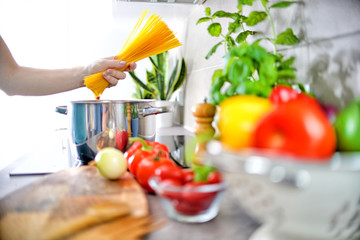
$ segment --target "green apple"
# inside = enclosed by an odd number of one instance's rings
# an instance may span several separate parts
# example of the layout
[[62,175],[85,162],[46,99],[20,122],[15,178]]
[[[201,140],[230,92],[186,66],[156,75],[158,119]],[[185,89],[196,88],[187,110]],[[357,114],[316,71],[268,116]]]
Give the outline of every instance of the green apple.
[[117,179],[126,172],[127,168],[127,163],[126,159],[121,151],[115,148],[111,147],[107,147],[100,150],[95,157],[96,168],[97,168],[101,175],[108,179],[115,180]]
[[336,131],[337,139],[337,147],[339,151],[360,151],[360,99],[351,103],[341,110],[337,116],[335,120],[334,125]]

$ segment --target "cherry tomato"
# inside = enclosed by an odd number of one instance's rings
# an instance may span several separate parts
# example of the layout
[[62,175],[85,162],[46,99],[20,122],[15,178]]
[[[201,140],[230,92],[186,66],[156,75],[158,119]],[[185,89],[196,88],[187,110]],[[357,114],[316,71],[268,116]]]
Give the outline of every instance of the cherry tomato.
[[153,157],[155,156],[149,155],[151,156],[146,157],[140,161],[137,167],[136,172],[136,177],[140,185],[142,185],[144,189],[146,189],[148,192],[153,193],[154,191],[149,185],[148,180],[154,175],[156,168],[157,168],[163,165],[167,165],[176,166],[176,165],[170,158],[158,156]]
[[194,173],[192,169],[182,169],[183,181],[185,183],[192,182],[194,179]]
[[283,153],[288,153],[301,158],[305,161],[313,159],[317,159],[320,161],[325,161],[334,153],[336,142],[335,132],[329,120],[319,105],[313,104],[309,104],[300,99],[296,99],[285,103],[281,104],[261,120],[255,130],[254,139],[254,147],[274,150]]
[[192,215],[200,213],[208,208],[204,207],[201,203],[196,203],[184,201],[173,201],[173,206],[176,210],[178,212],[185,215]]
[[207,178],[207,182],[210,184],[214,184],[219,183],[223,181],[222,178],[222,176],[220,172],[218,171],[214,171],[210,173]]
[[196,192],[195,189],[200,186],[207,184],[205,183],[197,183],[191,182],[193,183],[186,183],[183,190],[182,195],[181,201],[180,202],[178,207],[177,205],[177,210],[183,213],[190,214],[194,214],[205,210],[209,208],[214,199],[215,199],[217,192]]
[[298,92],[289,86],[283,85],[278,85],[273,88],[270,94],[269,99],[275,104],[279,104],[287,102],[292,99],[296,99],[299,95],[299,92]]
[[290,101],[295,99],[299,99],[310,104],[320,105],[320,103],[313,97],[305,93],[301,92],[299,92],[289,86],[283,85],[278,85],[273,88],[271,94],[270,92],[269,100],[276,105],[282,104]]
[[184,181],[183,180],[183,175],[182,168],[178,167],[179,166],[165,165],[161,165],[163,166],[159,166],[155,171],[155,175],[159,177],[161,180],[168,179],[174,179],[179,181],[180,182]]
[[161,183],[161,188],[163,188],[164,189],[162,193],[161,194],[163,197],[174,200],[180,200],[181,198],[181,191],[175,191],[177,190],[172,191],[171,189],[167,190],[166,189],[170,187],[178,187],[182,186],[182,182],[180,181],[181,180],[168,178],[168,179],[161,180],[160,185]]

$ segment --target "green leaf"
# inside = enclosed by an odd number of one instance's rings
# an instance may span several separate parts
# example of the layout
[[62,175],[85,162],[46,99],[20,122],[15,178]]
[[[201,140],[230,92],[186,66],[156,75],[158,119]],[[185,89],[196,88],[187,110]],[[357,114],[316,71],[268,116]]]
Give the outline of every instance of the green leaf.
[[246,25],[250,26],[254,26],[265,19],[267,17],[267,13],[262,11],[254,11],[250,13],[250,14],[245,20]]
[[185,81],[187,71],[185,62],[184,57],[181,62],[180,70],[178,75],[176,79],[175,78],[177,71],[178,65],[178,61],[172,75],[172,78],[174,75],[174,80],[170,80],[169,83],[169,85],[167,93],[167,100],[170,99],[171,95],[182,86]]
[[156,79],[156,75],[153,73],[149,71],[146,71],[147,81],[148,85],[149,85],[154,88],[158,91],[158,88]]
[[187,70],[184,58],[183,57],[180,69],[180,72],[175,82],[175,85],[173,91],[174,92],[182,86],[186,78],[187,72]]
[[238,0],[238,5],[247,5],[252,6],[253,2],[257,0]]
[[135,86],[135,94],[134,92],[131,96],[134,98],[139,99],[143,99],[143,96],[142,89],[136,85]]
[[244,81],[249,78],[251,74],[251,70],[253,66],[252,60],[246,57],[242,57],[238,58],[235,57],[231,59],[230,60],[227,66],[227,73],[229,80],[232,84],[236,84],[241,82]]
[[220,42],[213,46],[206,56],[205,59],[209,59],[216,51],[219,46],[224,42],[222,41],[220,41]]
[[247,30],[243,32],[242,32],[236,37],[235,41],[238,43],[243,43],[245,40],[246,42],[246,40],[249,35],[253,35],[255,33],[252,31]]
[[223,69],[218,69],[214,71],[212,78],[212,82],[210,90],[210,99],[209,99],[211,104],[217,105],[226,98],[221,92],[221,90],[223,86],[226,81],[226,78],[222,75],[223,71]]
[[222,29],[221,25],[218,23],[213,23],[208,27],[208,31],[211,36],[219,37],[221,33]]
[[194,172],[194,182],[206,182],[207,180],[208,175],[212,172],[215,171],[215,168],[211,166],[203,165],[193,165],[192,168]]
[[270,54],[262,47],[256,43],[254,43],[248,46],[246,54],[259,63],[262,63],[263,60],[267,58]]
[[275,43],[275,44],[284,45],[294,45],[298,43],[299,41],[299,40],[294,34],[291,28],[289,28],[285,31],[283,32],[278,35],[276,40]]
[[295,57],[293,56],[288,59],[284,61],[281,61],[278,68],[281,69],[286,69],[290,68],[293,64],[295,60]]
[[270,55],[266,56],[261,63],[259,70],[259,81],[265,82],[263,83],[266,85],[273,85],[277,79],[278,75],[277,70],[275,67],[275,58]]
[[294,68],[289,68],[287,69],[286,69],[278,71],[278,79],[296,79],[296,77],[295,73],[296,69]]
[[205,10],[205,12],[206,16],[210,16],[211,14],[211,10],[208,6]]
[[243,28],[240,21],[239,20],[234,22],[229,23],[228,31],[229,31],[228,35],[231,35],[229,34],[240,32],[242,29],[243,31]]
[[209,17],[203,17],[199,19],[196,24],[203,23],[201,22],[206,22],[212,19]]
[[215,12],[212,17],[215,18],[213,17],[226,18],[230,18],[234,20],[238,19],[238,15],[239,16],[237,13],[233,13],[227,12],[221,10],[216,12]]
[[227,49],[229,50],[236,46],[235,40],[229,35],[228,34],[225,38]]
[[141,81],[136,75],[134,71],[130,72],[129,73],[133,80],[136,85],[137,86],[149,92],[153,92],[153,89],[152,89]]
[[161,71],[160,67],[158,65],[158,61],[156,57],[157,56],[150,56],[149,59],[150,60],[152,64],[154,69],[158,71]]
[[270,8],[285,8],[297,2],[291,1],[282,1],[277,3],[276,3],[270,6]]
[[174,68],[168,82],[167,90],[166,94],[168,98],[171,94],[173,90],[174,86],[174,84],[178,68],[179,62],[179,60],[177,60]]

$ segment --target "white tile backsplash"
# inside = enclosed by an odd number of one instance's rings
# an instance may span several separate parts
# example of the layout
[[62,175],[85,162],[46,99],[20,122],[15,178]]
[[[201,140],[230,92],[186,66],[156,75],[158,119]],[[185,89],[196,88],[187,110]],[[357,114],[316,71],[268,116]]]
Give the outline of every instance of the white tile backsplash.
[[[297,77],[300,82],[307,84],[320,100],[340,107],[352,100],[360,97],[360,30],[360,0],[307,0],[300,1],[288,8],[271,10],[276,26],[277,34],[289,27],[293,28],[294,32],[300,38],[301,42],[297,47],[277,47],[285,56],[296,56],[295,66],[297,70]],[[210,7],[214,11],[221,10],[236,12],[237,0],[212,0],[193,10],[189,16],[189,22],[187,30],[185,46],[185,57],[190,66],[185,90],[185,116],[184,123],[186,127],[193,128],[195,123],[191,111],[192,106],[200,102],[204,96],[208,96],[213,72],[222,66],[222,57],[224,52],[220,49],[208,60],[203,59],[217,40],[209,35],[206,29],[209,24],[205,23],[197,25],[191,24],[204,15],[204,7]],[[256,26],[256,30],[261,32],[265,35],[270,36],[270,26],[266,19],[264,22]],[[253,9],[246,7],[245,11],[262,9],[256,2]]]

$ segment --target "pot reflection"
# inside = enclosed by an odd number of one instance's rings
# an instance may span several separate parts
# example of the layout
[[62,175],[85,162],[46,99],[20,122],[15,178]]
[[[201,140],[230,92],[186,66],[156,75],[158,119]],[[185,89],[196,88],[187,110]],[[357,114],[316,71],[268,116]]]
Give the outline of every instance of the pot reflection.
[[[145,100],[123,101],[120,100],[112,101],[75,101],[70,104],[68,113],[70,120],[70,146],[72,155],[79,160],[81,165],[85,164],[94,159],[97,152],[104,147],[118,147],[116,136],[116,132],[127,132],[128,137],[140,137],[150,141],[155,140],[156,127],[155,120],[155,114],[168,112],[169,108],[157,108],[152,106],[153,100]],[[124,145],[119,149],[124,151]]]

